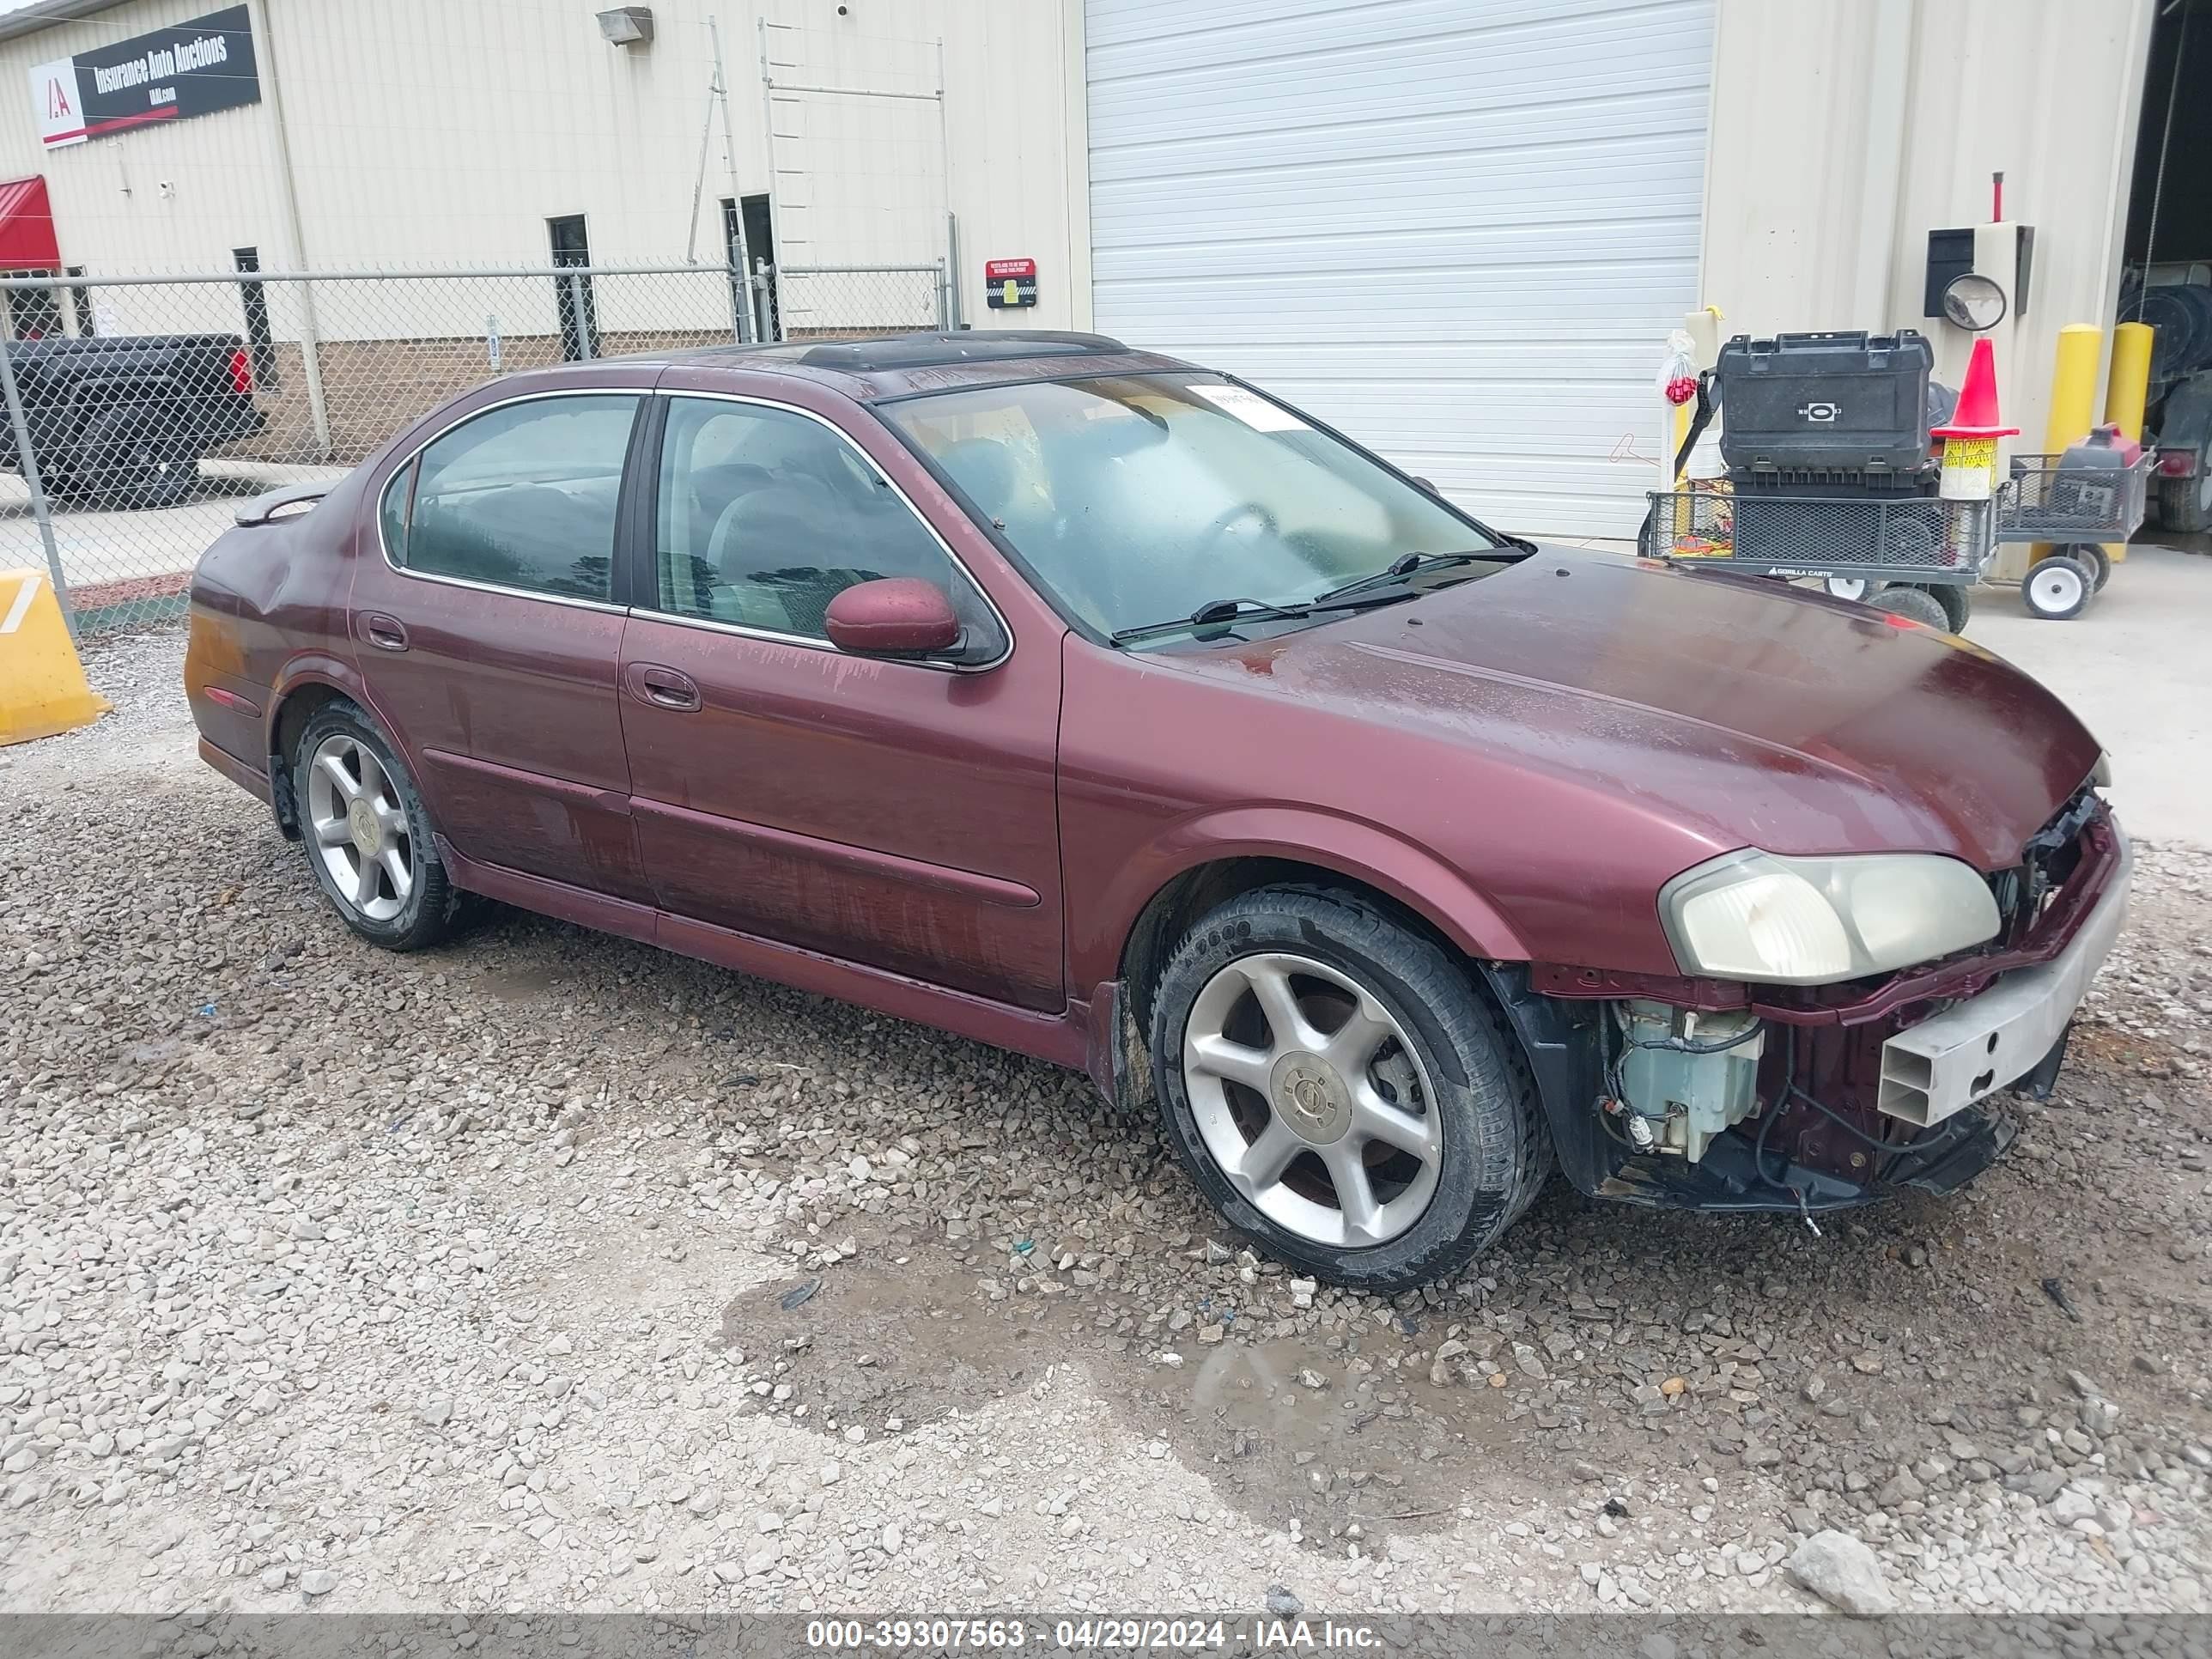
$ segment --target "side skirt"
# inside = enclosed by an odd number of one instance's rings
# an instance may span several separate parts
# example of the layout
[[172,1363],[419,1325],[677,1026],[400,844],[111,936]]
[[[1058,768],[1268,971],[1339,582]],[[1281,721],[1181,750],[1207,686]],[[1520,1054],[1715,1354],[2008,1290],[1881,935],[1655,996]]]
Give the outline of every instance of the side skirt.
[[438,836],[437,850],[453,881],[471,891],[528,910],[617,935],[1071,1068],[1086,1069],[1091,1019],[1087,1005],[1071,1001],[1060,1016],[1036,1013],[868,966],[802,950],[552,880],[471,860]]

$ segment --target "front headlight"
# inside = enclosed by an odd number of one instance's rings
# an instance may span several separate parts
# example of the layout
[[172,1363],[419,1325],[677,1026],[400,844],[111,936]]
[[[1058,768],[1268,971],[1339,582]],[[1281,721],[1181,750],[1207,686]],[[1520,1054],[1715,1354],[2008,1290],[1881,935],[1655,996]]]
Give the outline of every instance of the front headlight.
[[1932,854],[1868,854],[1820,859],[1790,858],[1749,849],[1711,860],[1671,879],[1659,895],[1662,923],[1685,975],[1763,982],[1818,984],[1862,977],[1934,959],[1985,941],[1999,932],[2000,916],[1989,884],[1970,866],[1954,859]]

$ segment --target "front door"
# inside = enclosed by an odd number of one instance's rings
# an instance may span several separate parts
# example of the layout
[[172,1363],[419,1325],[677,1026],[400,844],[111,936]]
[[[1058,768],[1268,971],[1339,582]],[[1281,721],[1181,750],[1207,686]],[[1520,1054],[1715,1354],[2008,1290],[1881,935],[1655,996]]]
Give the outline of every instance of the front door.
[[496,404],[453,425],[392,475],[380,495],[379,550],[363,545],[352,592],[352,626],[370,697],[405,747],[440,832],[468,859],[647,902],[628,812],[629,781],[615,685],[625,614],[612,592],[616,527],[631,429],[643,400],[636,392],[592,390]]
[[1005,625],[934,532],[860,450],[825,418],[766,403],[700,396],[666,400],[651,562],[624,637],[622,684],[635,818],[647,875],[664,908],[696,920],[1026,1007],[1058,1012],[1065,1004],[1054,775],[1060,666],[1057,649],[1016,650],[994,667],[971,671],[844,656],[827,641],[823,612],[843,586],[877,576],[921,577],[943,586],[969,624],[1005,637]]

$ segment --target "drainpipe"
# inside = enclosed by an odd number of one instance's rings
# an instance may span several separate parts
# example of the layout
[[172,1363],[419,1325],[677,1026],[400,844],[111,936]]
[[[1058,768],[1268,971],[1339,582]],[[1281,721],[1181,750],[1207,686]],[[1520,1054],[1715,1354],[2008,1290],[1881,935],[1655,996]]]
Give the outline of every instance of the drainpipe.
[[1860,229],[1847,299],[1850,325],[1880,333],[1891,326],[1889,295],[1899,231],[1899,218],[1905,200],[1904,177],[1908,115],[1916,83],[1912,44],[1917,29],[1917,0],[1876,0],[1853,21],[1864,21],[1869,72],[1865,143],[1862,161],[1858,215]]
[[[295,270],[303,272],[308,269],[280,81],[276,72],[276,50],[269,15],[268,0],[248,0],[251,21],[260,45],[257,58],[264,94],[270,108],[283,204]],[[333,451],[319,356],[319,336],[312,282],[297,283],[300,310],[298,330],[312,426],[319,454],[327,461]]]

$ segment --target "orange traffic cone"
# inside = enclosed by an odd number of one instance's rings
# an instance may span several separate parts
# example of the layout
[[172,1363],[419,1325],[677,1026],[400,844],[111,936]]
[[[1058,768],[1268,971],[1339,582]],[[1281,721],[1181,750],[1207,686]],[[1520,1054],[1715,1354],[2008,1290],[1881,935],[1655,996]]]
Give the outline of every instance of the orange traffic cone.
[[1929,434],[1943,441],[1940,495],[1946,500],[1986,501],[1993,495],[1998,439],[2017,434],[2019,428],[2001,425],[1991,342],[1985,337],[1974,340],[1965,380],[1952,419]]

